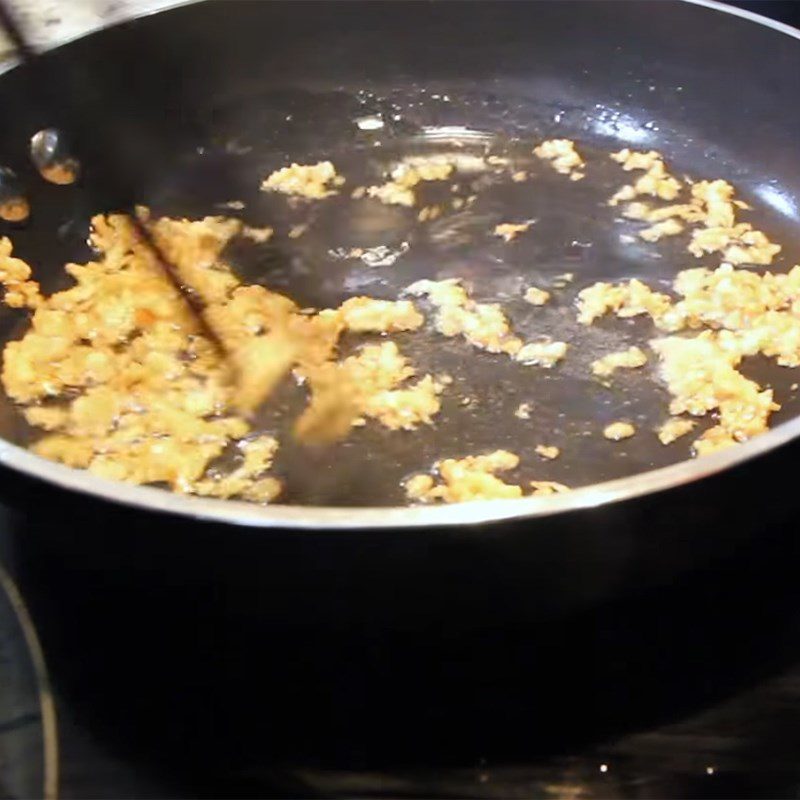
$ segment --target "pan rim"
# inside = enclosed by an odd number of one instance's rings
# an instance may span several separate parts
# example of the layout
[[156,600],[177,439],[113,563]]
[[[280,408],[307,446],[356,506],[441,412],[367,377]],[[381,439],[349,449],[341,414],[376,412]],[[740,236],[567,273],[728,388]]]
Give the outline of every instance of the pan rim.
[[309,506],[274,504],[259,505],[242,501],[217,499],[183,495],[155,487],[134,485],[106,479],[46,459],[0,439],[0,464],[70,491],[81,492],[118,505],[131,506],[158,513],[162,512],[209,522],[224,522],[243,526],[315,531],[394,529],[403,528],[416,529],[486,524],[511,520],[529,519],[595,508],[681,487],[745,463],[800,437],[800,416],[752,440],[716,453],[629,476],[578,488],[562,494],[506,500],[478,501],[436,506]]
[[[0,438],[0,465],[55,485],[65,490],[87,494],[112,503],[204,521],[230,523],[247,527],[322,532],[326,531],[448,528],[536,518],[599,507],[681,487],[745,463],[800,437],[800,420],[798,416],[749,441],[717,453],[636,474],[575,489],[565,494],[509,500],[483,501],[437,506],[340,507],[336,506],[260,505],[238,501],[187,496],[156,488],[113,481],[45,459]],[[680,0],[685,2],[744,19],[800,40],[800,30],[750,11],[730,6],[716,0]],[[141,14],[137,18],[193,3],[201,0],[176,0],[171,3]],[[53,49],[121,22],[117,21],[63,41],[45,49]],[[16,65],[11,58],[0,70],[0,75]]]

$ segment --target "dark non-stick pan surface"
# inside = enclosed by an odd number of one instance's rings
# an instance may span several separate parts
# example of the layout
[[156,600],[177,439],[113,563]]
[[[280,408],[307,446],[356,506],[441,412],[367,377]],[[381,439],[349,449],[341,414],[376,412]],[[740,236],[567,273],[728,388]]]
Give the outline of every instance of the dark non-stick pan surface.
[[[60,109],[33,108],[24,68],[0,79],[0,105],[13,110],[0,132],[0,159],[22,174],[30,192],[34,215],[26,228],[2,228],[48,289],[66,285],[62,264],[91,256],[85,244],[89,215],[135,197],[159,214],[194,217],[222,213],[277,230],[269,245],[236,244],[227,255],[245,280],[285,292],[305,306],[330,307],[355,294],[395,299],[405,286],[420,278],[463,277],[480,301],[501,302],[523,340],[551,337],[571,344],[566,360],[553,370],[523,366],[429,331],[394,337],[419,371],[453,376],[434,427],[392,433],[373,423],[323,451],[293,444],[288,427],[305,402],[304,390],[288,380],[264,410],[259,424],[282,439],[275,471],[286,479],[285,503],[359,506],[403,503],[401,480],[440,459],[504,447],[521,455],[523,465],[510,480],[550,479],[575,487],[633,474],[690,457],[690,437],[664,448],[652,432],[667,416],[668,394],[655,378],[655,367],[618,373],[609,389],[592,378],[589,363],[600,355],[647,341],[654,333],[648,322],[605,320],[588,329],[575,323],[575,294],[590,283],[638,278],[663,291],[680,269],[702,264],[687,253],[684,235],[654,245],[629,240],[637,230],[605,202],[628,177],[607,155],[623,146],[661,151],[677,174],[730,180],[755,210],[747,219],[785,247],[773,269],[784,270],[800,260],[796,198],[800,189],[799,110],[787,101],[800,64],[798,41],[740,19],[684,3],[241,3],[228,1],[180,8],[81,40],[46,56],[60,76]],[[457,172],[449,182],[425,185],[415,210],[350,199],[350,189],[375,183],[403,156],[429,154],[510,158],[514,168]],[[68,188],[45,185],[26,163],[25,142],[53,116],[77,133],[86,171],[81,185]],[[348,182],[338,197],[299,206],[258,190],[263,177],[289,162],[309,163],[331,159]],[[571,182],[531,155],[534,144],[553,136],[572,138],[588,162],[586,180]],[[744,372],[773,388],[783,406],[773,423],[796,415],[795,373],[752,358]],[[109,159],[122,166],[128,197],[102,195],[100,172]],[[475,195],[475,202],[431,222],[418,222],[417,208]],[[0,433],[19,444],[33,436],[6,401],[0,421]],[[635,423],[639,434],[622,444],[605,441],[602,427],[621,418]],[[508,244],[491,235],[496,223],[534,219],[530,231]],[[349,249],[381,246],[395,258],[377,267],[343,256]],[[521,299],[529,284],[553,291],[552,303],[536,309]],[[532,454],[537,443],[559,446],[561,458],[547,463]],[[2,335],[20,335],[20,317],[2,311]],[[519,419],[513,412],[524,401],[533,406],[530,419]],[[344,355],[369,338],[345,339]],[[509,172],[522,169],[531,177],[514,183]],[[287,235],[297,225],[309,226],[298,239]],[[558,283],[564,272],[575,276],[566,286]]]

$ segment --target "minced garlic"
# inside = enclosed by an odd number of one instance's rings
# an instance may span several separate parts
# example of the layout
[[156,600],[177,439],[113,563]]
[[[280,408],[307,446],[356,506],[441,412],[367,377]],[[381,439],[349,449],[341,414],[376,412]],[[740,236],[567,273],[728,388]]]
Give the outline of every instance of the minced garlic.
[[611,158],[621,164],[625,172],[634,170],[645,172],[631,185],[625,186],[616,192],[609,202],[613,207],[623,201],[630,201],[642,195],[646,195],[669,201],[676,199],[682,187],[682,182],[670,175],[662,158],[656,151],[638,152],[626,148],[618,152],[611,154]]
[[742,358],[741,352],[725,347],[726,337],[711,331],[705,331],[694,337],[688,338],[674,336],[656,340],[650,343],[661,359],[661,374],[673,396],[669,412],[676,415],[687,413],[699,417],[713,411],[717,411],[718,423],[704,433],[693,445],[697,453],[704,454],[744,441],[766,431],[770,414],[780,408],[773,400],[772,389],[764,390],[755,382],[747,378],[736,369]]
[[582,170],[586,163],[575,148],[575,144],[572,140],[564,139],[553,139],[544,141],[533,150],[534,154],[539,158],[550,162],[552,166],[558,173],[568,175],[573,181],[583,178],[585,174]]
[[689,253],[699,258],[706,254],[718,252],[725,262],[733,264],[769,265],[782,248],[772,243],[763,232],[753,229],[751,224],[737,221],[737,210],[750,208],[735,198],[734,188],[724,180],[693,182],[687,179],[685,186],[689,191],[690,201],[659,207],[655,207],[637,199],[645,195],[668,201],[677,200],[685,185],[668,173],[661,155],[654,151],[643,153],[626,149],[610,156],[628,170],[644,170],[644,175],[632,184],[624,186],[613,195],[609,202],[612,207],[627,201],[623,214],[626,218],[649,222],[651,226],[640,231],[639,236],[646,241],[655,242],[666,236],[673,236],[682,232],[687,224],[693,226],[688,247]]
[[510,242],[520,234],[526,232],[530,228],[531,222],[527,222],[523,223],[501,223],[496,225],[493,232],[495,236],[503,238],[505,242]]
[[22,260],[12,256],[13,249],[11,241],[3,236],[0,240],[0,282],[5,289],[4,301],[9,307],[20,308],[26,307],[35,308],[43,301],[39,289],[38,283],[30,280],[32,272],[28,264]]
[[435,463],[434,471],[442,481],[437,483],[434,477],[426,474],[416,475],[406,481],[405,486],[407,497],[413,501],[429,502],[439,500],[449,503],[465,502],[479,500],[512,499],[522,497],[523,491],[520,486],[506,483],[494,474],[516,468],[519,463],[519,457],[513,453],[501,449],[486,455],[468,456],[462,459],[446,459]]
[[[767,430],[770,414],[779,407],[773,400],[772,391],[764,389],[737,370],[742,358],[760,353],[784,366],[800,366],[800,265],[783,274],[757,273],[723,264],[716,269],[698,268],[681,271],[676,277],[673,287],[679,298],[676,302],[636,281],[616,285],[598,283],[579,293],[579,320],[588,324],[610,309],[620,316],[649,313],[658,329],[671,332],[711,328],[693,337],[673,336],[660,339],[652,344],[661,360],[660,373],[673,397],[669,411],[676,415],[687,413],[698,417],[716,411],[719,423],[707,431],[693,444],[697,454],[704,454],[744,441]],[[721,219],[727,213],[723,208],[714,211]],[[668,441],[676,428],[667,428]]]
[[551,460],[558,458],[560,454],[560,449],[555,446],[551,446],[540,444],[535,447],[535,452],[544,459]]
[[432,221],[440,217],[442,213],[442,207],[433,205],[435,206],[425,206],[418,212],[417,219],[421,222],[425,222]]
[[524,300],[528,303],[535,306],[541,306],[547,303],[550,299],[551,295],[548,291],[532,286],[525,291]]
[[300,165],[295,163],[271,173],[261,184],[261,191],[272,191],[308,199],[321,199],[337,193],[333,186],[340,186],[345,180],[338,175],[334,166],[329,160],[312,165]]
[[268,242],[272,237],[274,232],[271,227],[255,227],[244,225],[240,234],[245,237],[258,244],[262,244]]
[[[395,167],[390,174],[390,180],[384,184],[367,187],[368,196],[375,198],[388,205],[400,205],[410,207],[416,204],[415,188],[420,182],[445,180],[450,177],[454,170],[454,164],[448,159],[442,156],[431,156],[427,157],[410,157]],[[426,218],[431,218],[429,213]]]
[[626,350],[608,354],[599,359],[592,362],[591,367],[592,372],[595,376],[602,377],[609,377],[617,368],[637,368],[643,366],[647,361],[647,355],[638,347],[632,346]]
[[795,311],[800,311],[800,265],[786,273],[776,274],[737,270],[727,263],[714,270],[698,268],[681,271],[676,277],[673,287],[680,299],[675,303],[666,295],[654,292],[637,280],[619,284],[597,283],[581,291],[578,296],[578,320],[586,325],[611,310],[621,317],[648,314],[659,329],[670,332],[705,327],[726,329],[725,346],[744,355],[762,354],[775,359],[782,366],[800,366],[800,318]]
[[673,417],[665,421],[660,427],[657,432],[658,439],[664,445],[668,445],[692,431],[697,424],[694,420],[677,417]]
[[421,424],[431,424],[441,405],[439,397],[447,381],[427,375],[412,385],[407,381],[415,375],[415,370],[394,342],[386,341],[379,344],[365,345],[354,355],[335,365],[327,363],[305,371],[312,389],[312,403],[298,422],[300,434],[312,431],[312,438],[317,441],[341,437],[353,425],[362,425],[367,418],[375,419],[391,430],[413,430]]
[[260,436],[255,438],[240,440],[237,446],[242,459],[241,464],[226,474],[213,475],[197,481],[192,488],[193,494],[223,498],[237,497],[256,502],[270,500],[280,494],[282,484],[276,479],[266,474],[272,465],[273,458],[278,448],[278,442],[270,436]]
[[[279,483],[263,473],[268,469],[277,444],[270,437],[249,441],[250,425],[233,410],[235,391],[215,349],[204,339],[183,299],[165,277],[149,249],[142,245],[127,217],[111,216],[93,219],[92,241],[98,252],[98,260],[85,265],[67,265],[76,285],[45,298],[32,293],[34,312],[29,330],[19,339],[5,345],[2,382],[9,396],[20,404],[27,419],[48,432],[32,446],[37,453],[105,477],[136,483],[165,483],[177,491],[266,501],[277,495]],[[303,339],[312,347],[314,321],[294,319],[292,302],[261,287],[242,287],[219,258],[223,246],[240,228],[239,222],[210,218],[196,222],[159,219],[150,230],[183,279],[207,299],[207,309],[234,357],[263,346],[269,364],[275,363],[273,345],[283,339],[283,328],[297,326],[291,357],[301,356]],[[244,462],[225,478],[208,477],[205,470],[229,445],[237,443]],[[260,333],[246,333],[258,317]]]
[[[411,477],[404,484],[407,498],[412,501],[421,502],[442,501],[446,503],[454,503],[481,500],[516,499],[525,495],[522,486],[506,483],[494,473],[509,471],[516,468],[520,460],[516,454],[503,450],[498,450],[485,455],[470,456],[460,459],[447,459],[434,463],[433,474],[418,474]],[[533,496],[542,496],[565,492],[569,490],[565,485],[551,481],[530,481]]]
[[368,196],[374,198],[387,205],[398,205],[412,207],[416,201],[416,196],[413,189],[394,181],[390,181],[382,185],[367,187]]
[[617,421],[606,426],[603,431],[603,436],[612,441],[619,441],[633,436],[636,431],[635,426],[628,422],[621,421]]
[[578,322],[587,325],[592,324],[596,319],[611,311],[621,318],[647,314],[654,318],[659,318],[670,308],[671,302],[668,296],[651,290],[647,285],[635,278],[627,282],[618,284],[599,282],[580,291],[578,295]]
[[568,349],[568,344],[564,342],[554,341],[548,342],[532,342],[524,345],[514,356],[517,361],[527,365],[540,366],[547,368],[551,368],[564,358]]
[[514,412],[514,416],[520,419],[530,419],[531,414],[532,406],[529,402],[523,402],[516,408]]
[[658,222],[639,232],[639,236],[644,240],[651,243],[655,243],[667,236],[672,236],[682,233],[685,225],[675,218],[670,218],[665,220]]
[[339,307],[338,312],[344,325],[350,330],[356,332],[389,332],[410,331],[418,329],[424,323],[424,318],[416,309],[413,303],[406,300],[392,301],[375,299],[367,297],[355,297],[347,300]]
[[471,298],[459,279],[446,279],[441,281],[421,280],[407,287],[406,292],[419,296],[426,296],[437,309],[435,320],[436,329],[445,336],[450,337],[461,335],[473,346],[495,353],[503,352],[512,355],[519,352],[522,347],[522,341],[512,334],[509,321],[499,305],[495,304],[478,303]]
[[[156,242],[184,281],[204,301],[206,318],[224,344],[236,374],[198,328],[198,322],[125,216],[95,217],[91,239],[98,252],[97,261],[66,267],[76,284],[43,299],[26,263],[12,257],[9,240],[0,240],[0,278],[6,289],[6,303],[34,309],[30,330],[4,348],[2,381],[7,394],[22,406],[27,422],[47,432],[32,448],[40,454],[102,476],[134,483],[166,483],[176,491],[263,501],[272,499],[280,489],[277,481],[266,473],[277,445],[271,437],[252,438],[249,422],[238,411],[255,406],[290,367],[308,380],[312,400],[296,426],[300,435],[319,442],[344,436],[359,416],[374,418],[393,430],[430,422],[439,409],[442,384],[429,375],[412,384],[403,383],[415,373],[390,342],[339,363],[334,361],[338,339],[344,331],[385,333],[418,329],[424,321],[411,302],[357,297],[345,301],[338,309],[304,312],[289,298],[257,285],[243,286],[220,255],[230,238],[246,233],[240,221],[214,217],[197,221],[162,219],[150,222],[142,211]],[[233,445],[243,462],[226,473],[216,473],[208,467]]]
[[364,416],[376,419],[388,428],[411,430],[422,424],[431,424],[441,405],[439,397],[444,385],[431,376],[427,375],[413,385],[406,384],[407,380],[415,375],[415,371],[406,358],[402,355],[394,342],[389,341],[374,345],[364,345],[358,354],[345,360],[342,365],[349,373]]

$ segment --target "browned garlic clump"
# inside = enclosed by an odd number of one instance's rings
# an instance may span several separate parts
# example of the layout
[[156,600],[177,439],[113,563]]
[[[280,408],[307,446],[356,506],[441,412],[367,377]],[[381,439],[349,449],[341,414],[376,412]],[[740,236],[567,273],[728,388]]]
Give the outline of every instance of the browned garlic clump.
[[689,419],[677,417],[672,417],[664,422],[658,429],[657,434],[660,442],[666,446],[692,431],[696,425],[696,421]]
[[[758,273],[724,264],[714,270],[700,268],[685,270],[677,275],[673,287],[679,299],[675,300],[635,280],[619,284],[598,283],[581,291],[578,297],[578,320],[587,325],[609,311],[621,317],[647,313],[659,329],[673,333],[707,328],[700,335],[662,337],[651,344],[661,359],[660,373],[673,396],[671,413],[702,416],[715,411],[720,423],[704,433],[694,444],[695,452],[702,454],[743,441],[767,430],[770,414],[779,407],[773,400],[772,393],[742,375],[738,368],[744,357],[761,354],[784,366],[800,366],[800,265],[784,274]],[[673,432],[680,428],[683,435],[691,429],[685,423],[664,432],[660,440],[674,441]]]
[[575,144],[572,140],[564,139],[554,139],[544,141],[534,149],[534,153],[537,157],[550,163],[556,172],[569,176],[571,180],[581,180],[585,175],[584,168],[585,162],[575,148]]
[[549,292],[536,287],[531,286],[525,291],[524,298],[527,303],[536,306],[541,306],[546,304],[550,300],[551,296]]
[[592,373],[596,376],[601,377],[610,377],[616,369],[623,368],[637,368],[646,364],[647,360],[647,356],[639,347],[631,346],[628,350],[611,353],[596,360],[591,364]]
[[[420,474],[410,477],[405,484],[407,497],[412,501],[423,502],[443,501],[447,503],[453,503],[480,500],[513,499],[522,497],[524,493],[522,486],[506,483],[494,473],[514,470],[519,464],[519,456],[503,449],[485,455],[470,456],[460,459],[445,459],[434,464],[434,475]],[[549,481],[532,481],[531,486],[533,495],[544,495],[569,491],[565,485]]]
[[521,233],[527,232],[532,222],[525,222],[523,223],[501,223],[496,225],[493,232],[495,236],[503,238],[505,242],[509,242],[516,238]]
[[261,191],[271,191],[308,199],[322,199],[337,193],[333,187],[343,185],[344,179],[337,174],[334,166],[329,160],[312,165],[299,165],[294,163],[287,167],[278,170],[269,175],[261,184]]
[[[411,157],[405,160],[392,170],[389,182],[380,185],[368,187],[366,193],[371,197],[375,198],[388,205],[414,206],[417,200],[415,189],[420,183],[428,181],[439,181],[449,179],[455,168],[451,160],[443,156]],[[430,213],[425,218],[430,218]]]
[[[231,237],[248,234],[240,221],[211,216],[200,221],[161,219],[148,223],[154,238],[186,284],[204,301],[206,319],[224,344],[236,369],[235,375],[198,326],[198,322],[126,217],[113,215],[94,218],[92,241],[98,253],[97,261],[66,267],[76,285],[43,298],[27,264],[12,257],[9,240],[0,239],[0,278],[6,289],[6,303],[33,309],[30,330],[5,346],[2,379],[7,394],[22,406],[27,422],[47,433],[32,448],[40,454],[101,476],[134,483],[164,483],[181,492],[267,502],[280,492],[280,483],[268,473],[279,443],[269,435],[254,436],[244,411],[260,403],[289,368],[307,379],[312,391],[311,402],[298,430],[317,440],[337,438],[361,418],[371,417],[392,429],[410,429],[437,414],[442,384],[429,375],[412,384],[405,383],[415,372],[390,341],[367,349],[340,364],[335,361],[337,343],[343,331],[382,333],[415,330],[424,320],[409,300],[391,301],[355,296],[337,308],[314,313],[301,310],[291,299],[258,285],[243,285],[221,255]],[[230,452],[233,466],[224,470],[214,467],[215,460]]]
[[621,421],[617,421],[606,426],[603,431],[603,436],[612,441],[619,441],[633,436],[636,431],[635,427],[629,422]]
[[[610,156],[627,171],[635,170],[644,172],[633,184],[624,186],[613,195],[608,204],[614,206],[626,201],[623,213],[626,218],[650,223],[650,227],[641,230],[638,235],[646,241],[655,242],[666,236],[674,236],[684,231],[686,225],[692,226],[688,251],[697,258],[709,253],[720,253],[724,263],[737,264],[769,265],[782,248],[772,243],[764,233],[754,229],[750,223],[736,221],[738,210],[747,208],[746,204],[736,199],[734,187],[724,180],[694,182],[687,179],[684,184],[669,173],[660,154],[654,151],[644,153],[625,149]],[[682,192],[688,196],[684,201],[668,205],[656,206],[638,199],[645,196],[658,200],[675,201]]]
[[473,300],[459,279],[446,279],[441,281],[421,280],[407,287],[406,292],[416,296],[426,296],[437,310],[434,323],[437,331],[445,336],[451,337],[461,335],[474,347],[496,353],[502,352],[511,355],[517,354],[523,345],[522,341],[512,334],[509,321],[499,304],[479,303]]

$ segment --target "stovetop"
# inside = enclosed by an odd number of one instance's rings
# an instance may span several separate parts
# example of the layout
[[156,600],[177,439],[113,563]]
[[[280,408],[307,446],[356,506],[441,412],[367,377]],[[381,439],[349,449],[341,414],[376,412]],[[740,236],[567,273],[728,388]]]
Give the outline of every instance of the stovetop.
[[[230,620],[210,614],[209,589],[176,580],[173,587],[133,592],[90,563],[68,562],[47,546],[47,535],[32,535],[29,521],[0,508],[0,558],[16,576],[42,640],[57,701],[61,798],[354,796],[371,797],[735,798],[800,796],[800,542],[787,530],[659,587],[554,621],[535,630],[306,630],[262,629],[255,620],[238,620],[239,630],[229,631]],[[735,4],[800,26],[800,2],[762,0]],[[275,686],[277,716],[264,719],[258,701],[262,684]],[[19,794],[0,778],[0,787],[11,797]],[[32,746],[18,759],[40,758]],[[428,732],[444,729],[451,735],[434,739]]]

